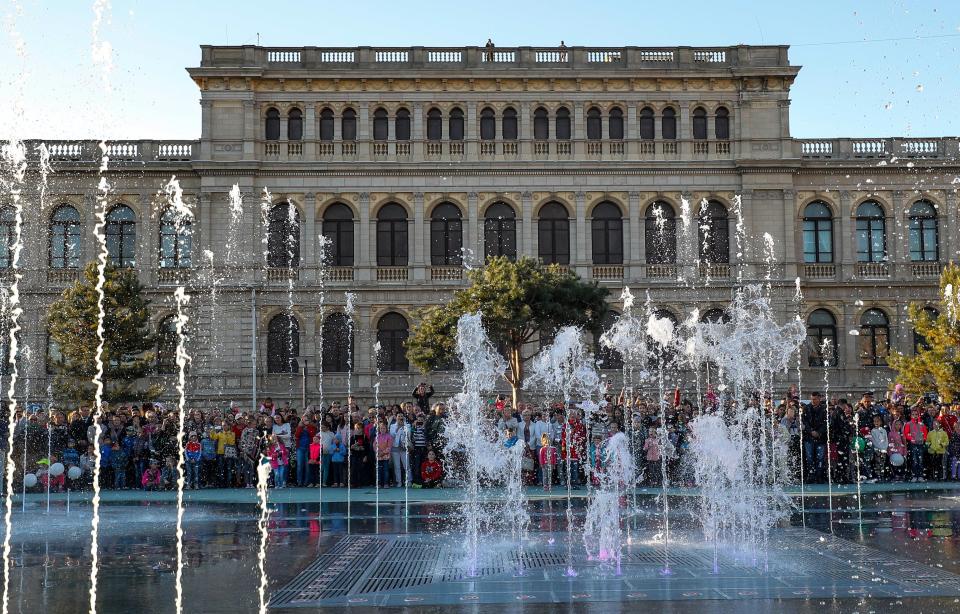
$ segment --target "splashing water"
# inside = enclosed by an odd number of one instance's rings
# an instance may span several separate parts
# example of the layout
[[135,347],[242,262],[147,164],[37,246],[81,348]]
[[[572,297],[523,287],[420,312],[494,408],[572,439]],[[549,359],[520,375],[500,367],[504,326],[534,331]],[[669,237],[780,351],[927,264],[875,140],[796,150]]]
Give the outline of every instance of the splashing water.
[[[598,487],[588,509],[583,530],[583,540],[589,556],[603,564],[614,564],[616,575],[620,575],[623,540],[622,522],[623,524],[624,493],[628,490],[632,490],[636,483],[636,470],[634,459],[627,436],[621,432],[617,432],[606,440],[597,454],[602,460],[600,470],[596,473],[599,483]],[[596,550],[591,547],[595,542]]]
[[268,523],[270,512],[268,505],[268,482],[271,472],[271,465],[260,456],[257,467],[257,488],[258,502],[260,509],[260,517],[258,523],[258,530],[260,538],[258,554],[258,571],[260,578],[258,586],[259,614],[267,614],[267,601],[266,594],[268,582],[266,567],[266,555],[268,539]]
[[[346,402],[347,410],[347,447],[349,451],[352,442],[353,432],[352,384],[353,376],[353,344],[348,342],[347,351],[347,398]],[[353,336],[355,305],[355,294],[351,292],[344,292],[345,302],[344,312],[347,318],[347,339],[352,340]],[[348,451],[347,457],[347,524],[349,532],[351,517],[352,472],[351,455]]]
[[225,258],[228,266],[233,265],[233,250],[236,236],[237,238],[242,228],[243,208],[243,197],[238,184],[234,184],[231,189],[228,196],[229,200],[230,221],[229,222],[229,234],[230,240],[227,241],[225,247]]
[[188,320],[184,310],[190,299],[183,286],[178,286],[175,291],[176,309],[176,331],[177,337],[176,360],[178,371],[177,389],[178,395],[178,441],[177,480],[177,522],[176,526],[177,546],[177,559],[175,584],[176,588],[175,607],[178,613],[183,612],[183,594],[182,573],[184,564],[183,547],[183,525],[185,480],[184,476],[185,464],[185,452],[184,437],[186,414],[186,370],[191,359],[186,350],[185,337],[185,330]]

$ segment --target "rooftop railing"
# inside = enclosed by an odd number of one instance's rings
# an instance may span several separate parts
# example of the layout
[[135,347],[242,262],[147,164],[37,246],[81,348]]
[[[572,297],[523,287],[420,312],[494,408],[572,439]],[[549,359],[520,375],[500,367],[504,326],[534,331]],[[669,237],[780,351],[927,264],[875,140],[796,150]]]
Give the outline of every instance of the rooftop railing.
[[[120,140],[106,142],[106,154],[111,162],[135,163],[140,162],[190,162],[198,151],[198,141]],[[47,146],[50,162],[95,162],[99,164],[104,153],[98,140],[30,140],[25,142],[28,155],[39,155],[41,143]]]
[[359,47],[341,48],[319,47],[264,47],[251,46],[202,46],[202,59],[200,69],[213,68],[326,69],[451,69],[554,68],[612,69],[681,68],[698,70],[732,67],[790,67],[787,55],[788,45],[769,46],[689,47],[587,47],[583,46],[559,47],[488,47],[480,46],[450,47]]
[[960,139],[953,137],[931,138],[910,138],[895,137],[891,138],[846,138],[824,139],[795,139],[796,149],[795,154],[808,159],[840,159],[844,160],[871,159],[882,160],[928,158],[932,159],[945,158],[957,158],[960,154]]

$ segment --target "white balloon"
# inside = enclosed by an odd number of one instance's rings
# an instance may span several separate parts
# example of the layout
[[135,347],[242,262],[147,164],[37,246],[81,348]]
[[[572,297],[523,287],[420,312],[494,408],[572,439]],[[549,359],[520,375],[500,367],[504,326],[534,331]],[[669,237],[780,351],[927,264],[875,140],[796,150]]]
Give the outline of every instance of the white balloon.
[[58,462],[51,465],[49,469],[50,476],[57,477],[64,473],[65,469],[64,465]]
[[81,468],[76,466],[71,466],[67,473],[68,477],[72,480],[76,480],[80,478],[82,474]]
[[37,485],[38,480],[36,475],[31,473],[24,476],[24,484],[26,488],[31,488]]

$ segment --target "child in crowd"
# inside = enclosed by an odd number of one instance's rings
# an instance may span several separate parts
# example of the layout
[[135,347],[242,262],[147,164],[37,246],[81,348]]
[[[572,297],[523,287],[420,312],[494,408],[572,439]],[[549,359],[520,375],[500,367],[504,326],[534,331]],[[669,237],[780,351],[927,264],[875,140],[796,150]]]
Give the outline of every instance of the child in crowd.
[[172,456],[168,456],[165,460],[165,464],[161,472],[161,485],[163,489],[168,490],[175,488],[177,484],[179,473],[177,469],[177,462]]
[[[39,480],[43,488],[46,489],[49,480],[49,488],[51,492],[62,492],[65,487],[65,472],[53,477],[48,469],[42,473],[38,471]],[[49,459],[49,467],[58,462],[58,458],[56,454],[52,453]]]
[[654,486],[658,486],[662,478],[660,448],[658,437],[658,426],[651,426],[649,430],[648,436],[644,443],[643,449],[646,454],[647,468],[647,473],[649,480],[649,485]]
[[289,461],[289,453],[277,435],[272,435],[270,441],[270,445],[267,450],[267,456],[273,471],[274,485],[275,488],[286,488],[286,474]]
[[539,463],[541,470],[541,482],[545,492],[550,492],[552,489],[552,484],[554,471],[557,464],[557,449],[552,444],[550,433],[543,433],[540,440],[541,446],[539,450]]
[[320,471],[322,459],[322,450],[323,446],[321,434],[318,432],[313,438],[308,450],[308,459],[309,468],[307,480],[307,485],[311,487],[317,486],[320,482]]
[[427,452],[427,459],[421,464],[421,480],[424,488],[433,488],[437,486],[442,482],[443,476],[443,472],[442,465],[437,461],[435,452],[432,449]]
[[217,453],[217,441],[211,435],[211,431],[208,427],[204,432],[203,436],[200,442],[201,446],[201,457],[202,483],[208,487],[215,485]]
[[870,432],[870,438],[873,450],[873,461],[874,475],[872,482],[880,481],[885,482],[887,478],[887,470],[889,441],[887,431],[884,427],[882,417],[876,414],[873,418],[873,428]]
[[948,451],[950,459],[950,478],[955,481],[960,479],[960,420],[954,426],[948,447]]
[[161,471],[159,467],[159,462],[155,459],[151,459],[147,470],[143,472],[141,480],[142,488],[146,491],[155,491],[161,489]]
[[200,443],[196,432],[190,432],[188,441],[185,446],[185,457],[187,473],[188,488],[195,489],[199,489],[200,479],[200,468],[202,460],[202,447]]
[[111,464],[114,474],[114,489],[127,489],[126,478],[129,457],[126,452],[121,446],[119,442],[112,443]]
[[943,478],[944,456],[946,453],[949,443],[949,436],[942,428],[941,422],[937,420],[932,420],[932,429],[928,434],[926,444],[929,463],[929,469],[928,478],[934,480],[939,480]]
[[345,480],[344,475],[344,464],[346,459],[347,451],[346,447],[339,434],[335,434],[331,447],[330,462],[330,473],[328,486],[339,487],[343,486]]

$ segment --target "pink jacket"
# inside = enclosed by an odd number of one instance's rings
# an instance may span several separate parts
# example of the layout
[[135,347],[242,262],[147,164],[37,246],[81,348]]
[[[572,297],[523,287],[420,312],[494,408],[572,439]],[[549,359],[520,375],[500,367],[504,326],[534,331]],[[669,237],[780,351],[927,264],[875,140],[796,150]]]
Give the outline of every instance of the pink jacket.
[[161,482],[161,470],[158,468],[149,468],[143,472],[141,480],[143,487],[154,486],[160,486]]
[[289,454],[285,446],[281,444],[273,444],[267,451],[270,460],[270,464],[273,469],[277,469],[280,466],[284,466],[288,465],[289,458]]

